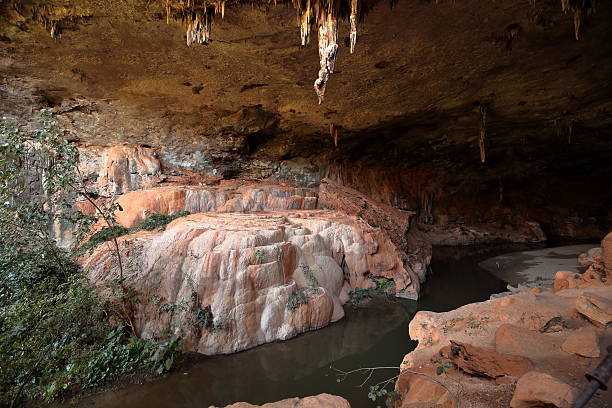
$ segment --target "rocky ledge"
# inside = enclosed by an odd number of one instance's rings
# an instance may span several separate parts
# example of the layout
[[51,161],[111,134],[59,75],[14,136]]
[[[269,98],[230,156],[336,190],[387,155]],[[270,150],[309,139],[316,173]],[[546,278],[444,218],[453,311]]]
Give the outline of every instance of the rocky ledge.
[[[457,407],[460,400],[461,407],[475,407],[508,406],[515,408],[548,406],[569,408],[587,383],[584,374],[593,371],[612,343],[612,268],[609,256],[612,252],[612,233],[602,240],[602,248],[582,255],[581,260],[590,267],[583,275],[569,278],[562,271],[557,274],[554,288],[545,289],[537,288],[479,303],[470,304],[446,313],[418,312],[409,327],[410,337],[419,342],[417,349],[406,355],[401,365],[402,371],[395,388],[401,393],[401,407]],[[589,407],[607,406],[608,401],[599,400],[597,396]]]

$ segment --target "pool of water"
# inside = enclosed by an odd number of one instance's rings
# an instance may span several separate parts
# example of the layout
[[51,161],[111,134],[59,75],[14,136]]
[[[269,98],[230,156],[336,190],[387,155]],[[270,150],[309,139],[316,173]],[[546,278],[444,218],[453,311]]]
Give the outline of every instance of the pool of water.
[[[294,397],[300,397],[324,393],[339,395],[347,399],[353,408],[377,407],[382,401],[372,402],[367,398],[368,386],[358,387],[364,378],[359,375],[353,375],[339,383],[331,366],[347,371],[361,367],[398,366],[405,355],[417,345],[408,337],[408,324],[418,310],[448,311],[468,303],[486,300],[493,293],[505,291],[506,283],[478,267],[478,263],[489,257],[513,251],[526,250],[526,246],[512,246],[475,248],[435,248],[431,267],[433,272],[428,278],[418,302],[381,296],[373,299],[361,308],[348,310],[344,319],[323,329],[307,333],[287,341],[267,344],[235,355],[203,357],[183,370],[144,384],[132,384],[118,390],[105,392],[79,400],[76,405],[81,407],[180,408],[200,408],[212,405],[222,406],[241,401],[258,404]],[[397,372],[391,370],[374,375],[370,383],[394,376]]]

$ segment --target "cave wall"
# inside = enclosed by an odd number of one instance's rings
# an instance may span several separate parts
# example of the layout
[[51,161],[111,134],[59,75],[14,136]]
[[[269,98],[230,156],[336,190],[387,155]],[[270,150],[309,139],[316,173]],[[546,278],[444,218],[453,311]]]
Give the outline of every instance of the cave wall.
[[[2,2],[0,18],[0,114],[22,124],[34,124],[38,109],[52,107],[70,139],[90,146],[115,146],[130,142],[157,150],[165,173],[182,173],[225,178],[287,178],[310,184],[327,176],[399,208],[417,210],[423,225],[459,225],[515,222],[516,217],[539,221],[549,238],[597,238],[611,228],[612,87],[612,4],[601,1],[595,13],[584,20],[581,40],[575,41],[572,16],[562,12],[559,1],[400,1],[391,8],[386,2],[373,2],[371,11],[360,21],[356,53],[347,53],[348,22],[341,22],[340,35],[343,40],[324,103],[319,106],[311,85],[319,68],[316,46],[301,47],[294,9],[286,5],[235,5],[227,9],[223,20],[215,19],[210,44],[186,46],[184,26],[165,20],[161,3],[139,1],[117,7],[116,2],[71,0],[66,11],[85,15],[65,25],[60,35],[50,37],[49,28],[29,14],[10,8],[14,2]],[[484,138],[485,162],[481,162],[479,146],[483,105],[487,113]],[[26,6],[54,1],[21,1]]]

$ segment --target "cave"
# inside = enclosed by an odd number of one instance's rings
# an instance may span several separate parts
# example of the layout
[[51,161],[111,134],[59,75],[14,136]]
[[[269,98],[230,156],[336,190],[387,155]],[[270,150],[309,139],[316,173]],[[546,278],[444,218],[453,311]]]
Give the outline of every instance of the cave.
[[[571,406],[612,342],[612,235],[612,3],[601,0],[289,0],[134,0],[0,0],[0,110],[3,147],[15,143],[14,135],[51,135],[31,144],[33,152],[53,138],[45,160],[33,155],[18,163],[17,186],[27,180],[27,194],[0,178],[7,195],[5,211],[23,212],[24,202],[40,203],[42,211],[90,217],[85,235],[64,215],[51,216],[44,234],[56,251],[90,247],[71,259],[103,300],[123,290],[116,317],[104,307],[106,325],[126,329],[116,343],[126,345],[128,336],[152,342],[180,338],[180,349],[190,355],[178,370],[200,364],[202,378],[241,364],[269,374],[255,359],[275,360],[262,344],[287,340],[304,352],[321,353],[326,344],[303,333],[317,329],[338,335],[345,319],[393,326],[410,324],[410,339],[420,341],[393,382],[378,383],[369,398],[398,407]],[[252,382],[263,397],[237,394],[209,397],[186,385],[184,391],[199,395],[192,403],[222,406],[241,401],[260,404],[297,396],[307,398],[277,403],[345,408],[364,404],[325,394],[309,373],[294,394],[275,391],[276,376]],[[48,380],[17,370],[27,381],[7,388],[6,406],[75,398],[83,406],[93,402],[82,396],[86,386]],[[558,259],[557,270],[515,282],[499,271],[505,252],[536,250],[533,259]],[[49,166],[73,154],[79,183],[68,204],[51,199],[76,183],[48,192]],[[568,374],[534,353],[518,353],[509,339],[524,343],[533,329],[556,352],[579,360],[562,363],[582,369]],[[131,401],[127,394],[100,394],[99,406],[145,406],[159,400],[179,407],[181,398]],[[491,398],[476,398],[480,389],[472,383],[461,392],[437,378],[450,378],[456,383],[469,376],[487,379]],[[199,362],[203,355],[231,354],[256,347],[260,357],[237,353],[235,363]],[[404,309],[380,307],[378,295],[401,300]],[[360,318],[348,308],[364,300],[375,305]],[[2,240],[10,241],[11,216],[1,215]],[[4,172],[14,156],[25,152],[2,147]],[[604,406],[611,398],[599,392],[589,407]],[[519,322],[496,314],[505,308],[517,310]],[[580,246],[579,252],[546,252],[546,248]],[[288,361],[277,377],[298,376]],[[0,276],[0,289],[13,287],[9,272]],[[476,305],[490,297],[497,304],[488,312]],[[557,396],[542,396],[531,384],[554,390]],[[335,371],[340,382],[349,381],[353,371]],[[582,253],[579,267],[562,264]],[[468,293],[477,280],[482,287],[476,297]],[[594,338],[598,352],[581,350]],[[169,382],[168,391],[181,382],[171,373]],[[242,387],[231,380],[214,387]],[[22,233],[24,251],[33,242]],[[581,310],[599,310],[596,319]],[[325,357],[317,365],[341,360]],[[376,323],[375,313],[389,314]],[[455,300],[453,290],[466,292]],[[10,304],[0,300],[5,314]],[[453,258],[456,250],[469,255]]]

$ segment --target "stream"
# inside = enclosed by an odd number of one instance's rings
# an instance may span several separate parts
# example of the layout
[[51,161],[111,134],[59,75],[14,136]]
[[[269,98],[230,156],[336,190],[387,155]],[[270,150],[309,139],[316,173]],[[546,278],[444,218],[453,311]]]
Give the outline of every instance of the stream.
[[504,291],[507,284],[477,265],[485,259],[506,253],[534,248],[524,245],[497,246],[452,248],[442,247],[434,248],[431,266],[433,272],[423,287],[420,301],[403,300],[382,295],[374,298],[357,309],[346,307],[346,316],[340,321],[320,330],[307,333],[290,340],[268,344],[235,354],[199,358],[179,371],[143,384],[135,384],[80,399],[75,406],[103,408],[119,407],[142,408],[199,408],[211,406],[223,406],[241,401],[258,404],[290,398],[329,393],[345,397],[353,408],[384,406],[384,401],[372,401],[367,398],[368,386],[396,375],[396,370],[377,371],[366,386],[358,387],[365,377],[357,373],[340,382],[330,366],[347,371],[361,367],[398,366],[405,355],[417,346],[408,336],[408,324],[418,310],[447,311],[469,303],[487,300],[491,294]]

